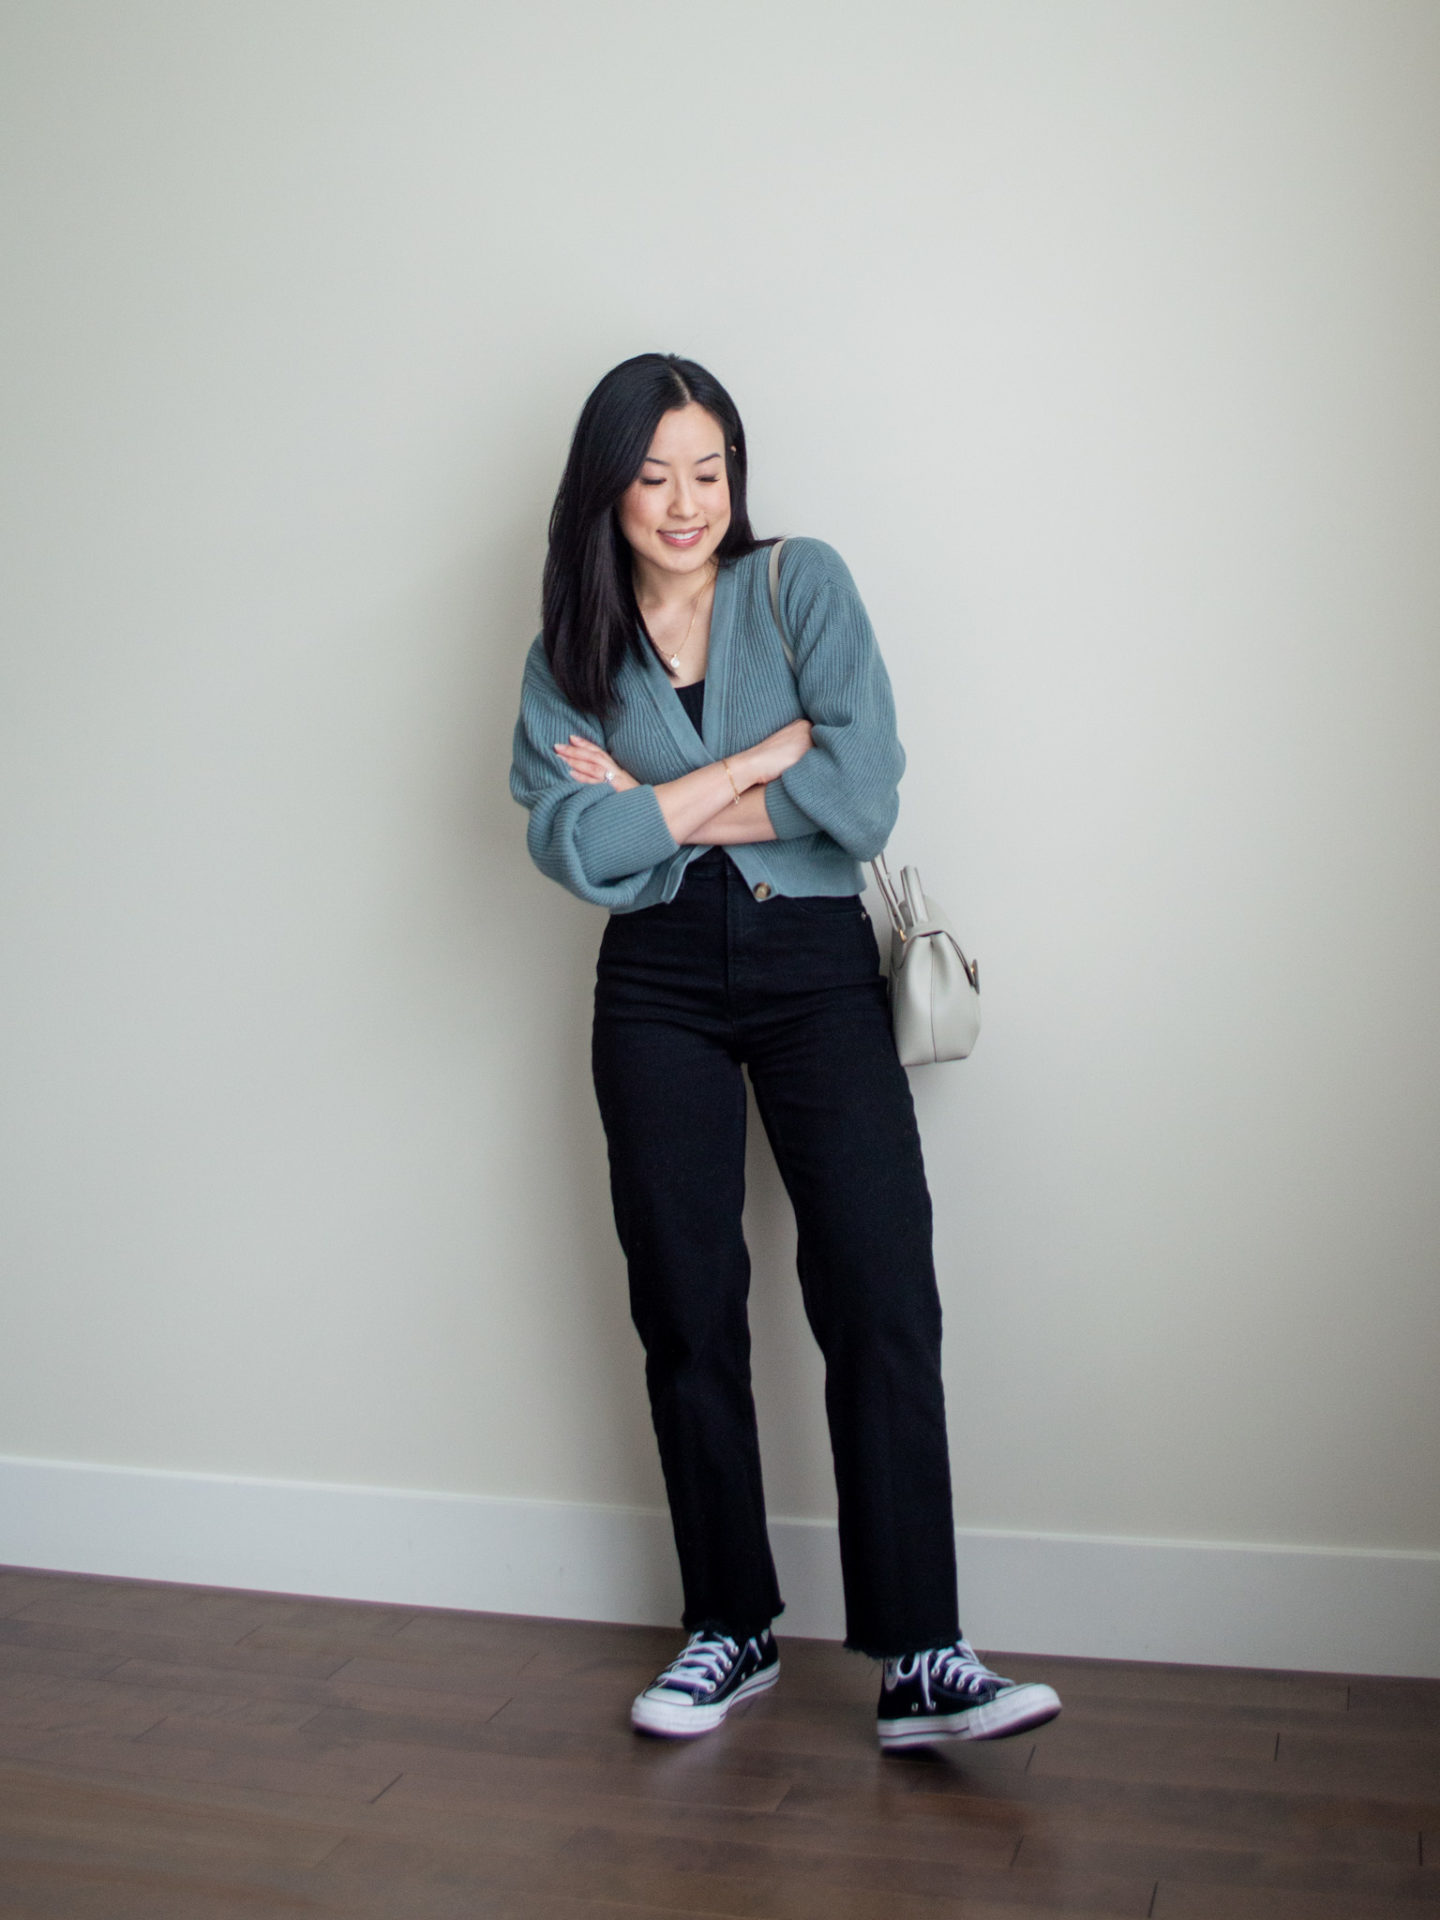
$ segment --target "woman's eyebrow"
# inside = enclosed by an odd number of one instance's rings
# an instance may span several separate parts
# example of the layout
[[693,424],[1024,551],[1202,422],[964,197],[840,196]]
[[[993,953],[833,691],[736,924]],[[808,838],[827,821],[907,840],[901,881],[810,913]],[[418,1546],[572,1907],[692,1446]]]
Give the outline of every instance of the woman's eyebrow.
[[[719,450],[700,457],[694,464],[699,465],[721,457],[721,451]],[[656,464],[667,467],[672,463],[647,455],[643,464]]]

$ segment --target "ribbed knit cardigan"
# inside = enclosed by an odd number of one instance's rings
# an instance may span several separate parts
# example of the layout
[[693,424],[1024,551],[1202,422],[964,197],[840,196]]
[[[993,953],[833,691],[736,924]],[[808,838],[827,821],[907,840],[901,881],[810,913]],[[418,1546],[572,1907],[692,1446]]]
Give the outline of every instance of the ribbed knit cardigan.
[[[604,725],[571,707],[558,691],[538,637],[527,656],[511,774],[511,794],[530,811],[527,846],[539,869],[583,899],[624,913],[674,899],[686,867],[706,849],[678,845],[665,823],[654,787],[742,750],[803,715],[813,722],[813,748],[763,791],[776,839],[725,848],[753,891],[793,895],[846,895],[861,891],[860,862],[882,851],[896,818],[904,756],[897,737],[890,685],[867,614],[841,556],[820,540],[787,540],[779,569],[782,617],[796,659],[792,672],[771,614],[765,548],[719,568],[711,620],[702,734],[696,730],[653,650],[642,663],[627,654],[616,680],[617,699]],[[573,733],[598,741],[642,785],[626,791],[576,781],[554,750]]]

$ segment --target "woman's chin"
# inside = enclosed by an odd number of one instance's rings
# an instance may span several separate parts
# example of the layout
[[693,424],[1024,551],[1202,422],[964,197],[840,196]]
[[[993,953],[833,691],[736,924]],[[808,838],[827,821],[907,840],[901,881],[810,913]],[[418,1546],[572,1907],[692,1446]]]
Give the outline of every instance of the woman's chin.
[[708,527],[701,535],[699,539],[689,543],[674,542],[657,533],[646,544],[642,554],[651,564],[668,572],[684,574],[698,571],[709,563],[724,534],[725,528]]

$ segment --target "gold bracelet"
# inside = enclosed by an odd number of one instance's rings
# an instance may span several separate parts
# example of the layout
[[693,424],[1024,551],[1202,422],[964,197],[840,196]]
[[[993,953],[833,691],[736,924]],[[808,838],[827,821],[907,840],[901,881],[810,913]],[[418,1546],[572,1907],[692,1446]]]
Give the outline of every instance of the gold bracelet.
[[728,758],[723,758],[721,764],[725,771],[734,796],[732,804],[738,806],[741,801],[741,792],[736,786],[730,768]]

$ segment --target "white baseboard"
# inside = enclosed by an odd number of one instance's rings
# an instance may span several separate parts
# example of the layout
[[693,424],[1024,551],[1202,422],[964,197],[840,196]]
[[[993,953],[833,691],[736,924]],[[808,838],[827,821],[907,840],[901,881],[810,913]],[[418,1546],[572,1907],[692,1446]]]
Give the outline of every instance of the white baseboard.
[[[58,1570],[429,1606],[651,1624],[677,1622],[680,1602],[667,1517],[649,1510],[133,1469],[0,1458],[0,1563]],[[960,1530],[962,1620],[978,1645],[1018,1652],[1440,1678],[1440,1555]],[[835,1528],[828,1522],[779,1519],[770,1526],[787,1606],[783,1630],[802,1636],[839,1639],[843,1628]]]

